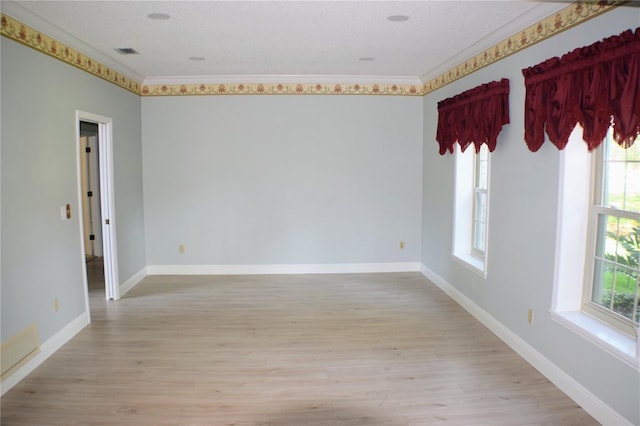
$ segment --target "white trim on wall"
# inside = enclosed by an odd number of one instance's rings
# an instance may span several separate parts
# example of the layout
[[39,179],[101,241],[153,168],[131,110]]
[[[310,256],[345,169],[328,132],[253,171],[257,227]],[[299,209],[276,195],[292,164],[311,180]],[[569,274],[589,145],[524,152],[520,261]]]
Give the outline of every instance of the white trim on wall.
[[132,289],[144,279],[147,275],[147,267],[144,267],[139,271],[132,276],[119,286],[120,290],[120,297],[124,296],[126,293]]
[[395,272],[420,272],[420,262],[397,262],[395,263],[355,263],[333,264],[275,264],[253,265],[148,265],[147,270],[147,275],[232,275],[255,274],[315,274],[338,273],[372,273]]
[[525,341],[472,301],[443,278],[422,263],[420,269],[421,273],[485,326],[518,354],[522,357],[562,391],[579,405],[599,422],[604,425],[634,425],[630,421],[621,415],[562,370]]
[[[79,316],[51,338],[40,347],[40,353],[26,363],[3,381],[0,385],[1,391],[1,395],[3,395],[33,371],[54,353],[70,340],[87,325],[90,323],[89,308],[87,311]],[[147,266],[139,271],[120,285],[120,296],[124,295],[142,281],[147,275]]]
[[1,383],[1,391],[0,395],[3,395],[33,371],[61,347],[70,340],[87,325],[90,323],[88,312],[84,312],[41,345],[39,353],[8,377]]

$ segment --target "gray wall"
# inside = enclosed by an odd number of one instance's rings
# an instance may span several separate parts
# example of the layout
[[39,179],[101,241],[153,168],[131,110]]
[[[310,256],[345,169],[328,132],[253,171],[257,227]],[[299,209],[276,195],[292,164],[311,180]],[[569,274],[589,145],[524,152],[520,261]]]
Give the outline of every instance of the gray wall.
[[[148,265],[308,264],[378,262],[419,262],[422,158],[422,99],[415,97],[262,96],[143,98],[142,103],[145,217]],[[178,244],[185,244],[186,253],[178,254]],[[399,249],[399,241],[407,242],[404,250]]]
[[[559,152],[549,141],[536,153],[529,152],[524,142],[524,82],[521,69],[631,28],[636,28],[640,22],[640,9],[626,6],[596,18],[440,89],[424,98],[424,165],[422,262],[601,399],[635,424],[640,424],[638,408],[640,378],[637,371],[552,320],[548,312],[551,307],[554,273],[557,201],[559,178]],[[511,124],[504,126],[491,160],[490,218],[487,280],[483,279],[452,260],[452,236],[454,155],[439,156],[435,136],[437,124],[437,102],[468,89],[504,77],[509,78],[511,87],[510,102]],[[535,323],[530,327],[526,321],[528,307],[535,311]]]
[[[75,112],[79,110],[113,118],[115,194],[119,271],[121,283],[146,266],[142,198],[140,100],[138,96],[50,57],[1,37],[1,98],[2,117],[1,140],[1,289],[2,337],[3,341],[31,323],[38,323],[41,341],[44,342],[85,311],[84,289],[82,279],[82,260],[77,183]],[[59,208],[67,203],[72,204],[73,220],[61,221]],[[53,301],[56,296],[59,300],[59,312],[54,312]]]

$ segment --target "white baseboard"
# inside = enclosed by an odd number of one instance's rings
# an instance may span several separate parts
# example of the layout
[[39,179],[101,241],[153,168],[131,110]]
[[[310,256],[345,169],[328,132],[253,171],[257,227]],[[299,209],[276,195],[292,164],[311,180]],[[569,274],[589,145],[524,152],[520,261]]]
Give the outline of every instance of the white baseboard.
[[452,298],[456,302],[485,326],[555,385],[572,399],[599,422],[604,425],[633,425],[630,421],[618,413],[570,376],[484,310],[468,298],[443,278],[423,264],[420,269],[423,275]]
[[420,262],[399,262],[397,263],[368,263],[322,264],[275,264],[253,265],[151,265],[147,267],[147,275],[241,275],[264,274],[317,274],[340,273],[371,273],[394,272],[415,272],[420,271]]
[[120,297],[124,296],[128,292],[144,279],[147,275],[147,267],[144,267],[139,271],[132,276],[119,286],[120,290]]
[[9,390],[23,379],[66,343],[70,340],[87,325],[89,324],[89,315],[85,312],[79,316],[68,324],[61,330],[45,342],[40,347],[40,353],[35,356],[3,381],[0,385],[1,391],[0,395],[4,395]]

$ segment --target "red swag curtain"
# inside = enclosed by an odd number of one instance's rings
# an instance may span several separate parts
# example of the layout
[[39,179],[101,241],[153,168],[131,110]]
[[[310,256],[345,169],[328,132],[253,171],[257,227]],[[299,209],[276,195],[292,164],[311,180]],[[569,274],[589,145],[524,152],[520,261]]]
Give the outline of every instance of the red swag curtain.
[[463,152],[470,144],[474,144],[476,152],[479,152],[481,145],[485,142],[492,153],[496,146],[497,137],[501,130],[503,125],[509,123],[509,106],[508,102],[509,90],[509,79],[503,79],[499,81],[487,83],[466,91],[455,96],[438,102],[438,123],[436,137],[440,147],[439,152],[442,156],[448,151],[453,153],[455,143],[458,142]]
[[578,122],[583,128],[583,137],[590,151],[597,148],[604,139],[613,119],[614,139],[624,148],[631,146],[640,132],[640,27],[634,31],[628,30],[617,36],[613,36],[591,45],[573,50],[560,58],[554,57],[534,66],[522,70],[525,80],[526,91],[525,102],[525,141],[531,151],[536,152],[545,141],[545,130],[551,142],[561,150],[566,146],[570,134]]

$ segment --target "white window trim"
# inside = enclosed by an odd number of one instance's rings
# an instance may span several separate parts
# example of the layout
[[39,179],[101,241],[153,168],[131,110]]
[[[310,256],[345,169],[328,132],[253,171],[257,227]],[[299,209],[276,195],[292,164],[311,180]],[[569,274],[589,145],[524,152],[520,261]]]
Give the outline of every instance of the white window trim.
[[[465,152],[461,152],[460,147],[456,143],[454,153],[455,157],[454,206],[453,249],[452,256],[455,261],[469,270],[486,279],[487,273],[488,250],[483,254],[477,253],[473,248],[473,233],[475,213],[474,207],[475,171],[475,153],[473,146],[469,146]],[[487,165],[488,169],[487,184],[487,204],[485,238],[485,247],[489,247],[489,230],[490,214],[489,209],[490,201],[490,161],[491,155],[489,155]]]
[[634,338],[637,338],[637,332],[630,321],[606,308],[600,306],[592,301],[595,260],[597,236],[598,217],[604,215],[630,219],[640,221],[640,213],[608,207],[602,205],[603,193],[603,181],[602,164],[604,160],[604,150],[605,142],[598,148],[593,157],[591,166],[595,171],[592,175],[588,216],[589,223],[587,234],[588,239],[586,248],[585,275],[582,305],[582,310],[586,313]]
[[551,311],[551,318],[587,340],[593,343],[613,356],[630,366],[636,369],[640,369],[640,362],[638,356],[638,350],[636,342],[633,338],[582,311],[575,311],[557,312]]
[[635,369],[640,369],[640,341],[593,317],[582,310],[583,293],[585,286],[585,267],[589,210],[591,202],[592,175],[591,171],[592,163],[591,155],[582,139],[582,129],[578,126],[574,130],[565,149],[560,152],[556,244],[556,254],[551,312],[551,318]]
[[485,246],[484,250],[480,250],[475,247],[475,242],[477,230],[476,223],[476,215],[477,205],[476,201],[478,193],[483,193],[486,195],[487,205],[487,214],[488,212],[488,189],[479,188],[474,185],[473,190],[473,198],[472,205],[473,203],[472,222],[471,245],[471,254],[476,257],[482,260],[486,254],[486,249],[487,243],[486,239],[487,235],[487,231],[488,215],[486,215],[485,228]]

